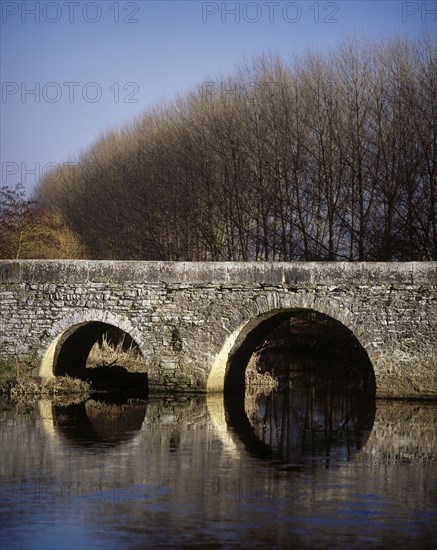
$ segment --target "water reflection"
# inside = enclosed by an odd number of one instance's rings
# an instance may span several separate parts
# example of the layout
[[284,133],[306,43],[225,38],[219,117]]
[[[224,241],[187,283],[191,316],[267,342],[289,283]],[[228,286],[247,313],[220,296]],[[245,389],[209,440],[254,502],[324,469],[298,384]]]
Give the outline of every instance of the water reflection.
[[105,395],[105,399],[90,399],[85,402],[64,407],[58,406],[52,406],[52,417],[54,426],[61,435],[83,446],[109,447],[131,439],[140,431],[146,415],[147,407],[147,401],[131,398],[125,399],[121,397],[111,398]]
[[250,415],[250,421],[256,435],[270,450],[272,456],[288,463],[302,464],[308,462],[322,462],[327,467],[339,461],[350,460],[354,455],[366,442],[372,429],[375,409],[371,402],[365,405],[353,395],[345,394],[341,392],[320,390],[315,386],[298,386],[257,398],[256,407]]
[[[298,469],[310,466],[329,467],[353,459],[357,451],[366,443],[373,426],[375,415],[375,396],[373,375],[359,365],[348,369],[343,363],[324,361],[321,369],[320,362],[310,358],[295,357],[284,366],[276,360],[276,373],[280,383],[279,388],[267,395],[249,391],[244,397],[238,394],[227,395],[221,406],[223,410],[217,414],[217,406],[213,410],[209,398],[209,413],[220,428],[227,447],[233,447],[232,438],[236,435],[252,455],[273,461],[276,467],[284,469]],[[207,416],[204,397],[198,396],[192,399],[187,397],[154,399],[152,405],[145,400],[113,394],[102,394],[82,403],[65,406],[51,405],[50,419],[55,432],[81,446],[107,448],[132,439],[138,434],[143,425],[164,426],[181,418],[193,425],[204,421]],[[174,453],[180,444],[177,433],[170,435],[169,450]]]
[[335,466],[339,463],[351,460],[359,449],[366,443],[373,426],[375,415],[375,395],[373,379],[365,368],[345,368],[341,362],[335,365],[324,363],[322,369],[317,362],[302,358],[288,363],[286,371],[282,368],[279,388],[267,395],[247,394],[244,405],[232,394],[226,401],[229,424],[233,426],[248,450],[256,456],[273,459],[284,468],[297,469],[309,465]]
[[[0,540],[7,548],[126,548],[198,546],[202,544],[220,548],[330,548],[367,548],[370,542],[377,548],[429,548],[436,535],[437,408],[436,403],[378,402],[371,437],[365,443],[367,427],[373,422],[373,409],[359,404],[359,394],[345,394],[328,387],[315,389],[304,378],[299,389],[293,373],[291,386],[272,396],[255,399],[256,409],[250,408],[239,417],[232,416],[237,407],[225,408],[219,396],[151,397],[147,403],[131,403],[145,409],[134,413],[130,422],[121,423],[121,411],[132,412],[127,401],[115,403],[114,419],[107,422],[102,398],[96,397],[76,408],[60,407],[44,402],[41,407],[0,407],[0,423],[2,498]],[[329,466],[336,463],[338,468],[325,468],[324,432],[330,434]],[[265,449],[268,459],[253,455],[250,443]],[[114,443],[114,439],[135,435],[123,444]],[[305,464],[303,472],[292,464]],[[53,430],[46,429],[50,420]]]

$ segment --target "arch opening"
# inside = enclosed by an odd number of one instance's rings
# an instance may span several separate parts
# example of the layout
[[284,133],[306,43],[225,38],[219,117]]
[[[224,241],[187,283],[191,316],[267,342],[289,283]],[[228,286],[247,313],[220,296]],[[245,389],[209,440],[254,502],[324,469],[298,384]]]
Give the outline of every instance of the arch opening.
[[287,308],[289,309],[272,310],[251,319],[239,327],[230,336],[217,357],[208,379],[208,390],[229,393],[244,393],[246,386],[246,369],[253,355],[257,354],[257,363],[261,370],[266,370],[266,362],[274,356],[282,362],[273,369],[273,375],[282,381],[292,366],[288,360],[290,355],[310,358],[314,361],[318,358],[322,358],[323,362],[313,368],[327,371],[334,368],[331,362],[338,358],[342,359],[344,368],[362,373],[370,389],[375,383],[375,377],[372,365],[366,351],[351,330],[338,320],[312,309],[302,308]]
[[51,343],[45,353],[41,363],[40,373],[41,377],[60,376],[68,376],[89,381],[93,390],[100,391],[133,391],[143,394],[147,392],[147,376],[144,358],[139,346],[129,334],[116,326],[100,321],[85,321],[71,326],[59,334]]
[[[224,350],[226,357],[215,363],[216,375],[221,370],[227,419],[251,452],[299,467],[309,463],[323,462],[325,466],[344,459],[348,461],[367,439],[374,421],[376,387],[374,371],[367,353],[351,330],[335,319],[311,309],[286,309],[268,312],[252,319],[233,334]],[[261,379],[267,373],[277,384],[272,388],[257,387],[257,380],[248,376],[248,365],[255,366],[256,373]]]

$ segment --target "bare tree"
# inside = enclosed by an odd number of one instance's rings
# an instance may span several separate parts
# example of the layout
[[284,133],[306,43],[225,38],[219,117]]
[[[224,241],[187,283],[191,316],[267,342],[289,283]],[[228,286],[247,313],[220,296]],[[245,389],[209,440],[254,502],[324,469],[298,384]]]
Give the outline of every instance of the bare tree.
[[435,259],[437,255],[437,126],[437,51],[435,42],[426,36],[417,42],[400,39],[379,43],[347,41],[336,51],[326,54],[307,54],[287,64],[275,56],[261,56],[240,66],[234,74],[216,79],[167,105],[151,109],[124,130],[108,133],[81,155],[76,164],[48,174],[36,191],[35,198],[80,237],[92,258],[187,260],[312,260]]

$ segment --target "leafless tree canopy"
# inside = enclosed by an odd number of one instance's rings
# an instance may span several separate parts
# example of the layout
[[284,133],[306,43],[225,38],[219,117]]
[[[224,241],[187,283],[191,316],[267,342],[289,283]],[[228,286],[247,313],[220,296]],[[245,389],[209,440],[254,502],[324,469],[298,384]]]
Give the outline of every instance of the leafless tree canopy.
[[124,131],[109,133],[83,154],[78,164],[49,174],[37,189],[36,198],[53,213],[57,213],[73,232],[81,237],[91,258],[183,260],[437,260],[437,49],[434,39],[426,37],[416,42],[401,39],[380,43],[348,41],[330,54],[308,54],[290,63],[271,57],[261,57],[239,68],[232,76],[205,83],[171,105],[151,110]]

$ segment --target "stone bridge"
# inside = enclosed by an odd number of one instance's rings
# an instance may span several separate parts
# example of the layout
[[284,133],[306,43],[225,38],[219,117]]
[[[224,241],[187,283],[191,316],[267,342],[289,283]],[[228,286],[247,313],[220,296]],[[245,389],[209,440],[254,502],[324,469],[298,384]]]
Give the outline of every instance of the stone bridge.
[[437,397],[437,262],[387,263],[318,263],[306,262],[278,263],[216,263],[30,260],[0,260],[0,360],[30,365],[42,378],[83,371],[91,347],[110,327],[117,327],[130,335],[141,349],[151,390],[207,391],[211,392],[243,387],[245,365],[257,342],[282,321],[304,311],[317,312],[335,321],[356,339],[368,355],[375,373],[377,395],[399,397]]

